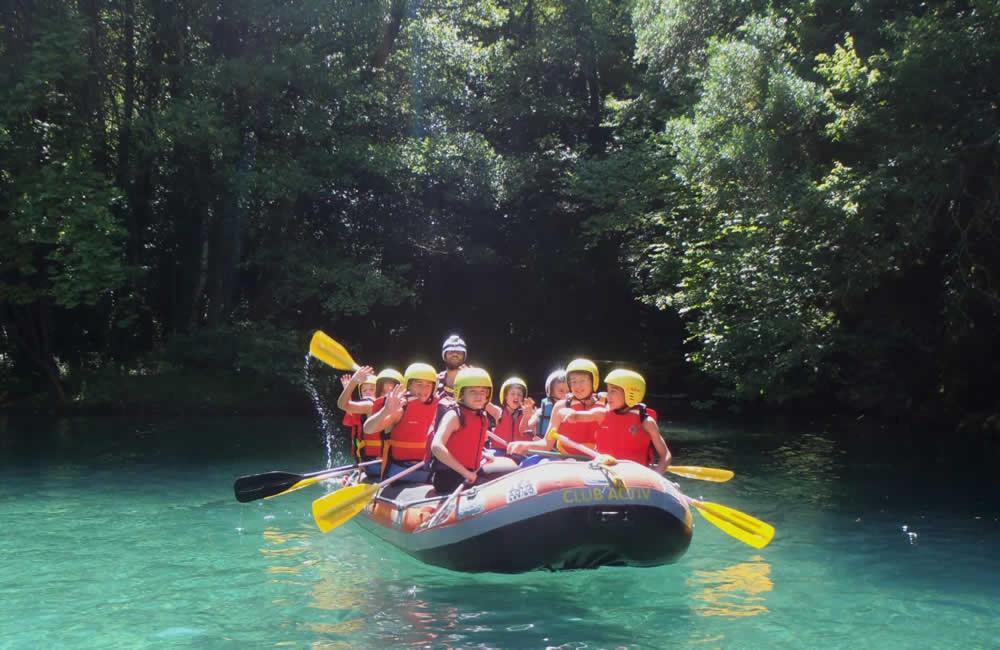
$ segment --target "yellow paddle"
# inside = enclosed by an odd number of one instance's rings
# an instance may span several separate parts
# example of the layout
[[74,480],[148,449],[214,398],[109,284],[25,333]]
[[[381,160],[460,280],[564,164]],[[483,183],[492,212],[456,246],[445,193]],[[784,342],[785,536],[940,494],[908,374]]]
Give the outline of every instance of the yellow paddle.
[[731,536],[757,549],[763,548],[769,544],[775,533],[774,527],[745,513],[719,504],[701,501],[688,498],[689,504],[695,507],[705,519]]
[[672,466],[667,467],[667,472],[688,478],[722,483],[728,481],[734,477],[734,472],[730,470],[717,468],[694,466]]
[[[762,548],[769,544],[775,533],[773,526],[735,509],[715,503],[701,501],[688,498],[688,502],[700,512],[705,519],[731,536],[755,548]],[[555,430],[550,430],[546,437],[550,440],[557,440],[564,446],[585,454],[591,458],[598,460],[603,460],[604,465],[615,463],[613,457],[601,454],[585,446],[578,444],[562,435]]]
[[360,367],[354,360],[344,346],[321,331],[317,331],[311,339],[309,350],[310,354],[326,364],[336,369],[356,371]]
[[399,479],[416,471],[424,466],[424,462],[419,462],[396,475],[378,484],[359,484],[338,490],[314,501],[312,505],[312,510],[315,522],[322,532],[326,533],[348,521],[362,511],[375,497],[380,490]]
[[[734,472],[727,469],[714,468],[695,466],[669,466],[666,471],[683,477],[721,483],[728,481],[734,477]],[[564,447],[572,448],[593,458],[597,457],[597,453],[589,448],[578,444],[553,430],[548,433],[557,437],[546,437],[550,440],[557,439]]]

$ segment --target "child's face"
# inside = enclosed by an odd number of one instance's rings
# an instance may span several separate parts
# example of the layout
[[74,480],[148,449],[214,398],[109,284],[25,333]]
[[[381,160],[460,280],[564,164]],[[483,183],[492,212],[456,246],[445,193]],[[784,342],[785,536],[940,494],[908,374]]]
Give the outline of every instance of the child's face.
[[387,379],[379,382],[378,389],[378,396],[384,395],[390,392],[396,388],[400,384],[392,380]]
[[617,410],[625,407],[625,394],[623,389],[617,386],[612,385],[608,385],[607,398],[607,404],[609,409],[613,410]]
[[374,397],[375,395],[376,388],[374,384],[362,384],[360,388],[360,392],[362,397]]
[[568,385],[569,389],[577,399],[586,399],[593,391],[593,381],[590,374],[585,372],[571,372],[568,376]]
[[523,400],[524,396],[524,392],[522,388],[518,386],[510,386],[505,393],[505,404],[508,408],[515,409],[519,407]]
[[460,398],[461,402],[468,408],[479,410],[484,409],[492,391],[486,387],[469,387],[463,389]]
[[550,396],[553,400],[558,401],[564,399],[569,392],[569,388],[567,383],[563,381],[553,382],[550,388],[551,391]]
[[408,389],[412,394],[420,400],[423,401],[429,400],[434,389],[434,383],[426,380],[414,379],[409,382]]

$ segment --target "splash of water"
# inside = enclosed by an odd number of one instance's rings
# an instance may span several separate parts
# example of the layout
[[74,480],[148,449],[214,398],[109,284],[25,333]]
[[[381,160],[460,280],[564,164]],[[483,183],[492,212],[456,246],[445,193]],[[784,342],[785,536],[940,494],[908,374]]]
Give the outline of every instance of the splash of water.
[[333,416],[327,408],[322,399],[310,373],[310,355],[306,354],[304,359],[303,374],[303,383],[310,397],[319,420],[321,433],[326,453],[326,468],[333,467],[333,440],[336,433]]

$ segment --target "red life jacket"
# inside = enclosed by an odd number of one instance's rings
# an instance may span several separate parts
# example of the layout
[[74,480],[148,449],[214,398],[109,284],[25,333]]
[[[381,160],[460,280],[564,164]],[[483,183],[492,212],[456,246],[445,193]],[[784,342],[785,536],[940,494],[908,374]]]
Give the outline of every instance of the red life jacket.
[[[382,433],[367,434],[363,432],[363,423],[366,418],[360,415],[354,415],[358,420],[357,435],[353,437],[354,455],[361,462],[375,459],[381,457],[383,444],[382,439]],[[374,399],[372,406],[372,415],[381,410],[385,402],[385,396]],[[345,415],[344,423],[347,424],[349,415]]]
[[426,402],[415,400],[407,401],[403,406],[403,413],[400,419],[393,428],[386,443],[388,450],[388,457],[394,461],[418,461],[424,459],[427,440],[436,415],[439,399],[433,396],[430,401]]
[[609,411],[600,423],[596,433],[596,448],[599,453],[611,455],[620,460],[629,460],[645,465],[649,460],[649,452],[652,442],[650,436],[642,426],[646,416],[646,409],[641,405],[624,411]]
[[[600,422],[562,422],[559,426],[559,433],[577,443],[593,448],[595,444],[595,434]],[[596,407],[597,403],[592,403],[589,399],[585,402],[581,402],[570,396],[563,402],[557,403],[554,410],[569,407],[576,411],[586,411]],[[573,453],[572,450],[565,450],[569,453]]]
[[[508,442],[533,440],[534,436],[531,431],[523,432],[519,431],[521,422],[523,418],[523,409],[520,408],[512,412],[505,406],[501,416],[497,424],[493,433]],[[500,445],[491,439],[490,446],[497,447]]]
[[[456,405],[448,409],[458,414],[459,428],[450,435],[446,447],[455,459],[470,471],[478,471],[483,457],[483,451],[487,438],[489,420],[484,412],[471,409],[463,405]],[[447,467],[439,461],[435,464],[440,468]]]

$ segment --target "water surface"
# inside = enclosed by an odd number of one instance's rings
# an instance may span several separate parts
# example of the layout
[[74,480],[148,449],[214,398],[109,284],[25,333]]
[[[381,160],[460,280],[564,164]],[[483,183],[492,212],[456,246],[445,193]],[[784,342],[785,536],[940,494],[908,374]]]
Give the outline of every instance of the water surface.
[[[538,572],[514,576],[458,574],[425,566],[349,524],[324,537],[313,525],[309,509],[318,487],[269,501],[239,504],[232,497],[232,480],[238,475],[276,469],[307,471],[347,460],[342,440],[327,441],[312,418],[106,419],[61,420],[0,418],[0,647],[399,647],[601,648],[632,647],[715,648],[839,648],[996,647],[1000,641],[1000,499],[993,459],[945,444],[913,446],[906,431],[844,434],[805,427],[789,433],[668,422],[664,431],[678,463],[732,468],[738,477],[724,485],[677,479],[688,494],[742,509],[777,526],[775,542],[760,552],[741,544],[700,520],[690,549],[678,564],[650,569],[609,568],[563,573]],[[533,540],[526,538],[518,552],[531,553]]]

